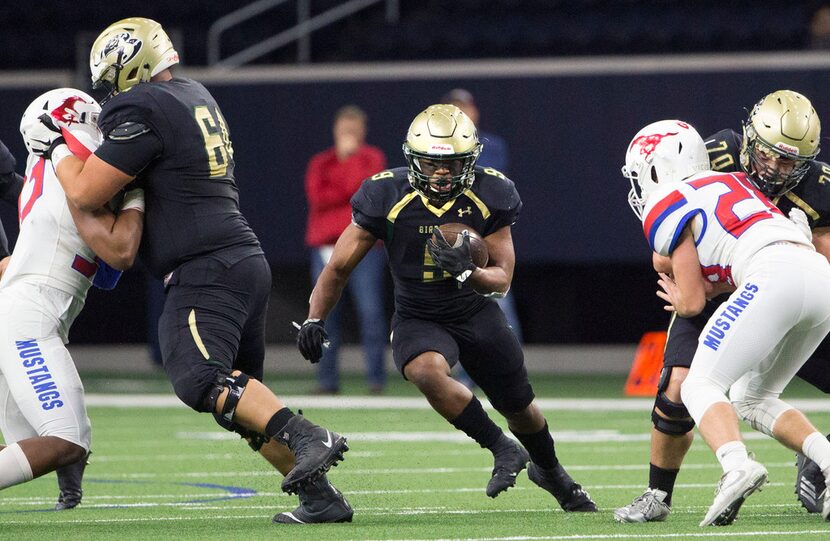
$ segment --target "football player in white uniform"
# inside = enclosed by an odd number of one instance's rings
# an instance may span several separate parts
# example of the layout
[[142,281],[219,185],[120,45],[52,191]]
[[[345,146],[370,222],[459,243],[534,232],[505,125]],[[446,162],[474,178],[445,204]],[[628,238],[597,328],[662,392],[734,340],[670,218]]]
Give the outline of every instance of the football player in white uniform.
[[[737,288],[713,315],[700,337],[692,366],[681,388],[682,399],[708,445],[714,451],[724,470],[713,502],[700,526],[732,524],[744,499],[767,483],[767,470],[750,456],[741,439],[735,411],[750,425],[818,463],[826,478],[830,478],[830,442],[797,410],[779,399],[780,393],[830,330],[830,263],[816,251],[804,231],[782,214],[742,173],[717,173],[709,170],[709,159],[703,140],[688,123],[672,120],[653,123],[639,131],[628,146],[623,174],[632,182],[629,202],[641,221],[652,251],[670,258],[672,274],[660,274],[658,295],[680,316],[688,317],[702,312],[708,294],[724,285]],[[830,495],[825,493],[822,516],[830,520]]]
[[100,135],[95,124],[100,107],[89,95],[74,89],[56,89],[38,97],[25,111],[20,128],[29,149],[25,181],[19,201],[20,233],[9,264],[0,282],[0,425],[6,444],[0,451],[0,489],[21,483],[81,460],[88,454],[90,443],[90,424],[84,404],[82,384],[65,344],[70,326],[82,308],[89,288],[94,282],[103,287],[112,287],[120,272],[132,265],[140,241],[143,225],[143,195],[140,190],[126,192],[118,216],[107,210],[85,213],[69,205],[50,161],[34,155],[26,133],[46,117],[62,123],[64,137],[72,154],[85,158],[100,144]]

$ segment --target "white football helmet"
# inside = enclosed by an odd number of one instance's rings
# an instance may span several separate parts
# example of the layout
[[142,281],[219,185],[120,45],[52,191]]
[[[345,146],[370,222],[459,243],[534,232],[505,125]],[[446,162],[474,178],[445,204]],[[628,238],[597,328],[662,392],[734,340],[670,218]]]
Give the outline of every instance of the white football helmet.
[[[54,125],[64,129],[64,136],[68,130],[74,138],[80,137],[88,141],[97,141],[100,137],[97,122],[101,107],[93,98],[84,92],[73,88],[59,88],[47,92],[37,97],[26,109],[20,122],[20,130],[28,151],[32,153],[29,137],[27,135],[31,129],[41,124],[40,116],[48,115]],[[71,141],[67,142],[72,149]]]
[[628,195],[628,201],[635,214],[641,219],[646,200],[660,182],[683,180],[697,173],[711,169],[706,147],[702,138],[690,124],[677,120],[662,120],[648,125],[640,130],[634,137],[628,147],[622,173],[631,183],[631,189]]

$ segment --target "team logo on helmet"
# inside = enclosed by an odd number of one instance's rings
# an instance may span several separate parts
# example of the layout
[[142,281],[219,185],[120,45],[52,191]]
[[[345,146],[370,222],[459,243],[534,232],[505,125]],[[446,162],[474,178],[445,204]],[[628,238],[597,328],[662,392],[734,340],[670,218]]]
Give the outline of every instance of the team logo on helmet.
[[56,121],[68,125],[75,123],[82,122],[81,113],[74,107],[78,102],[85,103],[87,102],[80,96],[69,96],[61,104],[50,111],[50,116]]
[[639,145],[640,149],[640,155],[649,157],[664,138],[678,135],[678,132],[667,132],[669,133],[661,134],[644,135],[634,139],[631,144],[629,150],[633,149]]

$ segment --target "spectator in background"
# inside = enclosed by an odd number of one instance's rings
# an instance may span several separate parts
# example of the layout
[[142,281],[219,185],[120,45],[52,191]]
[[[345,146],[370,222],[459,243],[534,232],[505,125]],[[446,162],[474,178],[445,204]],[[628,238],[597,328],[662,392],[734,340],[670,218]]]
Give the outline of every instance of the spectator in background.
[[[385,169],[387,160],[379,148],[366,144],[367,117],[364,111],[355,105],[346,105],[336,112],[333,125],[334,146],[313,156],[307,167],[305,186],[309,209],[305,242],[312,249],[311,260],[312,281],[314,284],[331,256],[335,244],[340,235],[351,222],[351,197],[359,188],[363,180]],[[376,245],[355,269],[349,282],[348,290],[359,320],[361,340],[367,364],[367,380],[371,394],[382,394],[386,379],[384,362],[387,339],[387,319],[384,308],[384,282],[386,262],[382,247]],[[337,365],[337,357],[342,338],[342,302],[329,315],[326,323],[330,344],[319,364],[317,393],[322,394],[335,394],[339,392],[339,371]]]
[[[483,145],[482,151],[477,163],[480,167],[492,168],[500,172],[507,174],[509,162],[507,143],[500,136],[480,130],[479,120],[480,114],[472,94],[467,89],[457,88],[448,92],[442,99],[442,103],[455,105],[465,113],[477,127],[479,138]],[[495,300],[504,313],[508,323],[519,340],[524,341],[512,291],[508,291],[507,295]],[[459,365],[457,378],[468,387],[473,387],[473,382]]]
[[809,48],[814,49],[830,49],[830,4],[822,4],[812,14],[809,27]]

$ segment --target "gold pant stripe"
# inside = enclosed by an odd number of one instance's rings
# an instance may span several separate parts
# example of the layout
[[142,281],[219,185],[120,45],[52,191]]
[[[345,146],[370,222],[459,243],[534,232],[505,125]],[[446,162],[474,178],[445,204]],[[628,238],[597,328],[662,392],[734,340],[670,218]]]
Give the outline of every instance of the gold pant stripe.
[[210,358],[206,348],[203,341],[200,336],[197,328],[196,323],[195,309],[192,309],[189,315],[188,319],[188,323],[190,328],[191,334],[197,347],[205,359],[207,360]]

